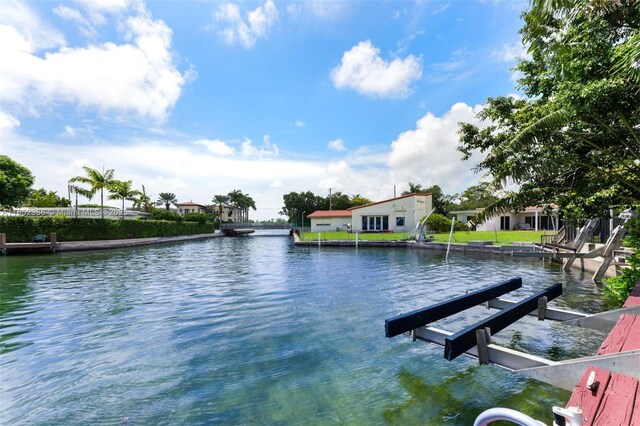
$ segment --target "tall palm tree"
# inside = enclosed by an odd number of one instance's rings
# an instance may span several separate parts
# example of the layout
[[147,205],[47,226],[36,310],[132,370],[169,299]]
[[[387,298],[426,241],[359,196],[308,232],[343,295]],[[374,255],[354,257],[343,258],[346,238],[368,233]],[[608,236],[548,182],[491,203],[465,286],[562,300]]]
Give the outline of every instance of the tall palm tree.
[[139,191],[131,188],[132,184],[132,180],[126,181],[113,180],[108,187],[110,194],[108,198],[112,200],[118,199],[122,199],[122,218],[124,221],[124,216],[125,208],[124,206],[125,200],[134,200],[136,196],[143,194]]
[[87,176],[77,176],[70,179],[69,182],[77,182],[90,185],[90,189],[83,189],[84,193],[90,194],[89,199],[99,190],[101,199],[101,216],[104,220],[104,189],[108,187],[114,179],[114,169],[103,170],[102,173],[95,169],[85,166],[83,168]]
[[176,206],[178,201],[175,194],[173,193],[164,193],[164,192],[159,194],[158,199],[156,202],[156,205],[164,205],[167,211],[168,209],[169,211],[171,203],[172,204]]
[[244,215],[243,222],[248,222],[249,218],[249,208],[252,208],[255,212],[256,208],[255,201],[247,194],[243,194],[242,207],[243,205],[244,211]]
[[234,208],[235,218],[234,222],[240,222],[239,213],[240,206],[243,202],[243,198],[244,194],[239,190],[234,190],[228,193],[229,201]]
[[151,211],[151,199],[146,193],[144,185],[142,185],[142,190],[138,197],[133,198],[133,208],[140,211],[149,212]]
[[212,202],[216,204],[218,207],[218,219],[221,224],[222,219],[223,209],[229,202],[229,196],[225,195],[215,195],[212,200]]

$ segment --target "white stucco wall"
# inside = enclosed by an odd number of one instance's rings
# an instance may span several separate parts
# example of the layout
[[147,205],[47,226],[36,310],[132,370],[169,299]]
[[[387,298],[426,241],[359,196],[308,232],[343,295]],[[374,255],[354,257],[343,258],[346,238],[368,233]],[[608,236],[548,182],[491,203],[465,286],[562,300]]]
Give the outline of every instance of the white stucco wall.
[[352,221],[351,217],[333,217],[331,218],[311,218],[311,232],[335,232],[338,228],[342,231],[347,231],[347,225]]
[[[410,195],[412,196],[401,197],[353,209],[352,212],[352,226],[354,231],[363,232],[362,220],[363,216],[371,216],[388,217],[388,230],[395,232],[408,232],[414,230],[418,221],[432,210],[432,205],[431,195]],[[396,226],[398,217],[404,217],[404,226]]]

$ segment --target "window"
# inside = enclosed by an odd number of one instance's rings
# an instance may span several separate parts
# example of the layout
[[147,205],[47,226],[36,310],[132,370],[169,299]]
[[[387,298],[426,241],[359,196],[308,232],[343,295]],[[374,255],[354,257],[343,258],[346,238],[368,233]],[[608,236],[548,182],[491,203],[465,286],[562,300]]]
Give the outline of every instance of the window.
[[508,216],[501,216],[500,219],[500,229],[503,230],[510,230],[510,217]]
[[405,225],[405,217],[396,217],[396,226],[399,227],[404,227]]
[[388,216],[362,216],[362,231],[383,231],[389,229],[389,221]]

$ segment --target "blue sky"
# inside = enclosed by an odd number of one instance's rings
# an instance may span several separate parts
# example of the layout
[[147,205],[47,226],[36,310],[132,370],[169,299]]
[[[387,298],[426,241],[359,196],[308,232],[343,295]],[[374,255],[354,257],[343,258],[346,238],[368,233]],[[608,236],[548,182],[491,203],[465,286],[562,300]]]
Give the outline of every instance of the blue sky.
[[230,2],[224,1],[150,2],[123,0],[17,2],[2,0],[0,7],[0,152],[29,167],[37,177],[36,185],[65,195],[67,179],[82,173],[82,166],[114,168],[117,178],[145,186],[148,193],[174,192],[180,201],[208,203],[214,195],[239,189],[255,198],[258,209],[251,217],[263,219],[277,218],[285,192],[308,190],[324,195],[330,189],[381,200],[408,188],[408,182],[440,185],[446,193],[456,193],[483,178],[472,172],[474,162],[460,162],[456,134],[458,121],[477,122],[475,115],[489,96],[518,94],[512,68],[523,51],[518,31],[522,24],[519,15],[528,5],[522,1],[370,1]]

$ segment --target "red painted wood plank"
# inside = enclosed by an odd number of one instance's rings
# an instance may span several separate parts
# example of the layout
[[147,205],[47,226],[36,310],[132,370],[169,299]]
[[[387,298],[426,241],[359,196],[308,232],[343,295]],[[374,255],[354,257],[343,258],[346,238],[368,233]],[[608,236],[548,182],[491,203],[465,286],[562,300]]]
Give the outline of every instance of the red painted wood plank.
[[[579,407],[583,412],[583,416],[585,419],[584,426],[588,426],[592,425],[604,394],[610,380],[611,373],[606,370],[591,366],[588,366],[580,381],[575,387],[569,400],[566,407]],[[592,371],[596,371],[596,377],[595,381],[597,385],[594,390],[590,390],[585,387],[589,376]]]
[[640,383],[639,383],[635,399],[634,408],[631,421],[629,426],[640,426]]
[[640,305],[640,296],[629,296],[625,303],[624,303],[623,307],[637,306]]
[[596,415],[594,425],[615,425],[626,426],[630,425],[635,400],[638,386],[638,380],[634,378],[617,373],[612,373],[612,375]]
[[628,337],[632,332],[636,316],[628,314],[622,314],[618,321],[601,346],[597,353],[597,355],[616,353],[620,352]]
[[640,315],[635,315],[635,320],[625,341],[621,350],[622,351],[626,351],[640,349]]

